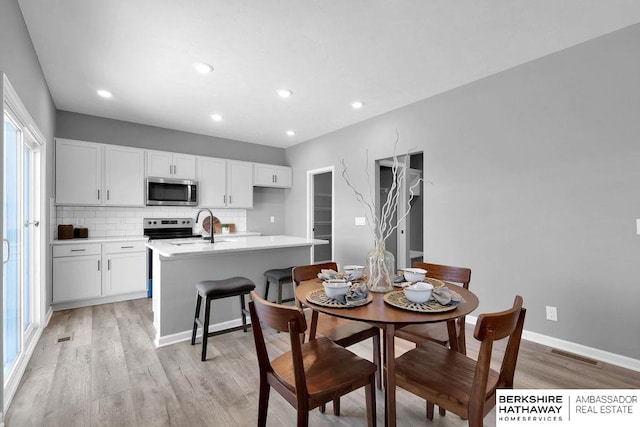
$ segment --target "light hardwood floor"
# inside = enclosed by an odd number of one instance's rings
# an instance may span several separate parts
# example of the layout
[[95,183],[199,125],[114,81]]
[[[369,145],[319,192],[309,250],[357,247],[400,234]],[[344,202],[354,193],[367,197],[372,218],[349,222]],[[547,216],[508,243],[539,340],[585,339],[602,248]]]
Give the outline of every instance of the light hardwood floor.
[[[258,375],[252,332],[235,331],[213,337],[209,340],[208,361],[200,362],[200,345],[191,346],[187,341],[155,350],[152,341],[153,331],[150,299],[140,299],[126,302],[55,312],[40,340],[12,403],[6,412],[5,423],[10,426],[256,426]],[[640,373],[602,364],[595,366],[550,353],[548,348],[523,341],[515,379],[516,388],[640,388]],[[451,413],[442,418],[436,413],[432,423],[426,422],[424,401],[402,390],[397,390],[398,426],[466,427],[466,422]],[[325,415],[314,409],[310,418],[310,426],[341,426],[366,425],[364,393],[360,390],[342,398],[341,417],[333,417],[330,403]],[[276,393],[271,392],[268,418],[268,426],[295,426],[295,410]],[[272,352],[286,351],[288,334],[266,333]],[[377,390],[378,425],[384,425],[384,393]],[[362,357],[370,357],[370,342],[350,347]],[[475,357],[477,347],[470,328],[468,334],[468,354]],[[397,354],[410,349],[413,345],[397,339]],[[485,419],[485,426],[495,426],[495,416],[492,411]],[[72,340],[59,343],[57,339],[70,335]]]

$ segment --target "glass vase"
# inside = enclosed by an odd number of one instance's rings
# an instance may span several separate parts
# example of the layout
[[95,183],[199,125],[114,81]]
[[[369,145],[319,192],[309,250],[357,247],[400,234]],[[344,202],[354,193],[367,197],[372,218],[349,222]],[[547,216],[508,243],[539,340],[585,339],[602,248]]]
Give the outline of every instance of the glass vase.
[[371,292],[388,292],[393,290],[393,281],[395,265],[395,258],[393,254],[385,249],[385,241],[379,240],[375,242],[375,248],[367,254],[366,263],[368,270],[368,287]]

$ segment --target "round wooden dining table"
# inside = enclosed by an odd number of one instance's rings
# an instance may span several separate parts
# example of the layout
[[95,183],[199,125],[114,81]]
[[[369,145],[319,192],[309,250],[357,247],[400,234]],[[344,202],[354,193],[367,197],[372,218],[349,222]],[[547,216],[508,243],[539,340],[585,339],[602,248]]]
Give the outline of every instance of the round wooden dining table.
[[371,293],[373,300],[368,304],[356,307],[342,308],[336,308],[318,305],[307,301],[307,294],[322,287],[322,281],[317,279],[302,282],[295,290],[295,296],[303,304],[318,312],[347,319],[366,322],[383,330],[384,352],[386,362],[385,377],[385,425],[392,427],[396,425],[395,367],[395,348],[394,343],[395,331],[409,324],[446,322],[449,334],[449,342],[453,350],[457,350],[457,336],[455,320],[470,313],[478,307],[479,302],[477,296],[470,291],[459,286],[447,283],[448,288],[460,294],[463,300],[454,310],[435,313],[425,313],[406,310],[392,306],[384,301],[384,293]]

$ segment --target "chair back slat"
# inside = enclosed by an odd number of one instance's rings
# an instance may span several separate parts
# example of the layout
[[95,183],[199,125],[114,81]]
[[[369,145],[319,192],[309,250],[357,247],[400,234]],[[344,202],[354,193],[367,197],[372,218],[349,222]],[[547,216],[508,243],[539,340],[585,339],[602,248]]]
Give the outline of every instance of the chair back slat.
[[480,341],[484,341],[490,332],[492,340],[499,340],[511,335],[516,328],[522,308],[523,300],[521,296],[516,296],[513,307],[507,310],[501,312],[488,314],[479,314],[474,333],[475,338]]
[[337,263],[333,262],[324,263],[309,265],[299,266],[293,267],[292,272],[292,276],[295,286],[299,286],[301,282],[312,279],[317,278],[318,273],[319,273],[324,269],[328,269],[337,270]]
[[481,341],[476,365],[476,369],[469,400],[469,412],[477,420],[481,420],[485,414],[484,410],[492,352],[494,341],[509,337],[509,341],[501,363],[500,376],[498,380],[498,388],[513,388],[513,381],[526,309],[522,308],[523,302],[522,296],[517,295],[511,308],[502,312],[479,315],[474,333],[475,338]]
[[468,289],[471,275],[471,270],[468,268],[449,266],[416,261],[412,264],[414,268],[421,268],[427,270],[426,276],[432,278],[454,283],[462,284],[465,289]]
[[[254,303],[255,311],[260,322],[265,325],[281,332],[289,332],[290,328],[290,322],[296,322],[298,330],[302,333],[306,330],[307,326],[305,317],[302,311],[297,307],[285,306],[272,303],[263,299],[254,291],[251,291],[251,298]],[[252,317],[252,322],[255,320]]]

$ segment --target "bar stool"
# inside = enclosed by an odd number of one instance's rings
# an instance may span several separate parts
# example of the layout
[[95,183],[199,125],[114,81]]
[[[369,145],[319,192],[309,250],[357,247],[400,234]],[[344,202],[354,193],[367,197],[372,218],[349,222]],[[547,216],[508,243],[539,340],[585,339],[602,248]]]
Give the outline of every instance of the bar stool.
[[268,297],[270,282],[275,282],[278,286],[276,303],[280,304],[286,302],[293,301],[295,298],[289,298],[282,301],[282,288],[283,284],[292,283],[292,270],[293,266],[288,268],[274,269],[267,270],[264,274],[266,278],[265,294],[264,299],[268,301]]
[[[210,313],[211,301],[218,299],[236,296],[240,296],[242,320],[243,329],[246,333],[247,329],[246,317],[249,311],[245,308],[245,300],[244,296],[255,289],[255,284],[250,280],[244,277],[234,277],[221,280],[208,280],[202,281],[196,284],[197,297],[191,343],[193,345],[195,344],[196,334],[198,326],[203,327],[202,350],[201,360],[206,361],[207,342],[209,337],[215,334],[214,332],[208,332]],[[205,306],[204,323],[199,318],[203,296],[205,299]]]

